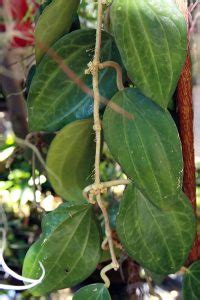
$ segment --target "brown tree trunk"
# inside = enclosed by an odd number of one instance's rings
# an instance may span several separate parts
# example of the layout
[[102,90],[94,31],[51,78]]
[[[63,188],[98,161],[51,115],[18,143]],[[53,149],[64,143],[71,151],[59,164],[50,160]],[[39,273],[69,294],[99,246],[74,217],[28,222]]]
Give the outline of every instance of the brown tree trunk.
[[[182,144],[182,148],[184,165],[183,190],[190,200],[196,214],[196,186],[195,167],[194,144],[193,117],[192,89],[192,83],[191,64],[190,51],[188,51],[188,55],[178,84],[176,97],[179,123],[179,131]],[[200,247],[199,239],[197,238],[194,245],[189,257],[189,263],[190,263],[200,258]]]

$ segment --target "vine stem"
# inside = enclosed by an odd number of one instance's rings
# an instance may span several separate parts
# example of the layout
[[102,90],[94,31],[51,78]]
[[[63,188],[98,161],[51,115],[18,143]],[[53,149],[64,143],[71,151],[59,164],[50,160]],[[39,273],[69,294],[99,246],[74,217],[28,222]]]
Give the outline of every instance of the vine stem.
[[123,78],[122,70],[121,66],[117,63],[113,61],[106,61],[104,62],[99,64],[99,69],[103,69],[109,67],[114,68],[117,74],[117,86],[119,90],[123,90],[124,89]]
[[[98,186],[98,190],[100,189],[102,193],[108,189],[108,188],[121,185],[127,185],[131,183],[131,180],[127,179],[122,179],[120,180],[116,180],[104,182],[101,182]],[[97,188],[95,184],[92,184],[88,186],[83,190],[83,195],[86,200],[89,200],[89,194],[91,194],[95,195],[96,193],[95,187],[96,188]]]
[[[99,206],[102,212],[105,222],[105,233],[108,240],[109,247],[111,256],[112,262],[108,270],[112,269],[117,270],[119,267],[116,257],[113,244],[111,228],[110,227],[109,219],[106,207],[105,207],[101,198],[101,190],[99,189],[100,181],[100,164],[101,142],[101,123],[99,111],[101,98],[99,88],[99,67],[100,63],[101,45],[102,31],[103,9],[103,5],[106,2],[102,0],[98,0],[98,9],[97,24],[96,35],[95,52],[93,61],[89,64],[89,68],[91,72],[92,76],[94,97],[94,129],[96,137],[96,143],[95,166],[95,188],[97,192],[96,199]],[[105,282],[106,286],[110,285]]]

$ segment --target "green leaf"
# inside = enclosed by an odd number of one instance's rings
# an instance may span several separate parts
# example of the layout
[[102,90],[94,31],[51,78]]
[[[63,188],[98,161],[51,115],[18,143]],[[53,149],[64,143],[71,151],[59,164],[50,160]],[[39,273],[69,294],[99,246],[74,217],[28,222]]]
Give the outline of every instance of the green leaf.
[[111,300],[111,298],[108,289],[104,286],[106,285],[102,284],[98,283],[99,284],[93,284],[86,286],[82,288],[77,292],[75,294],[73,297],[73,300]]
[[[46,0],[45,2],[41,4],[37,12],[36,13],[36,19],[35,17],[36,24],[38,20],[41,15],[45,9],[53,0]],[[81,26],[78,14],[75,14],[75,16],[73,18],[71,27],[69,31],[70,32],[81,28]],[[64,33],[66,33],[65,31]]]
[[[38,67],[30,88],[28,100],[29,124],[31,131],[53,131],[58,130],[70,123],[78,119],[85,119],[89,117],[93,114],[93,101],[92,97],[84,93],[80,87],[62,71],[60,67],[50,56],[45,55]],[[67,66],[91,89],[92,87],[92,76],[84,74],[89,62],[93,59],[95,44],[95,30],[76,30],[60,39],[51,49],[56,52],[59,57],[63,58],[63,63]],[[102,96],[109,99],[114,95],[117,90],[116,81],[116,72],[111,67],[100,71],[100,92]],[[101,61],[112,60],[120,62],[119,54],[111,36],[103,31],[102,42]]]
[[56,41],[66,33],[68,33],[71,27],[73,18],[77,10],[81,0],[68,0],[66,3],[66,0],[54,0],[49,3],[48,1],[37,23],[35,31],[35,40],[36,58],[36,62],[39,63],[42,57],[45,53],[47,49],[51,47]]
[[[177,129],[173,120],[168,112],[160,107],[144,96],[136,89],[129,88],[119,92],[113,97],[111,101],[119,106],[123,109],[121,113],[117,113],[108,106],[104,115],[103,124],[106,142],[111,152],[115,159],[121,166],[123,170],[147,196],[153,199],[157,205],[163,205],[167,199],[167,197],[177,193],[182,187],[182,169],[183,171],[181,145]],[[123,110],[132,115],[132,119],[127,117]]]
[[116,42],[121,54],[123,62],[127,70],[130,79],[134,82],[141,92],[164,108],[168,106],[177,85],[183,65],[185,61],[187,52],[187,31],[185,19],[177,7],[174,0],[154,0],[150,1],[144,0],[114,0],[111,9],[111,19],[112,29]]
[[200,261],[196,261],[187,269],[185,274],[183,278],[183,299],[186,300],[199,300],[200,298]]
[[56,136],[50,146],[47,157],[48,177],[56,193],[66,200],[73,201],[85,200],[82,194],[82,190],[87,186],[92,183],[92,175],[94,167],[95,155],[95,138],[93,128],[93,119],[88,120],[78,120],[64,127]]
[[88,277],[95,269],[101,257],[101,252],[99,231],[94,218],[91,205],[74,204],[65,203],[60,206],[54,211],[45,216],[42,222],[42,234],[38,241],[33,244],[26,255],[23,267],[23,276],[31,278],[38,278],[41,273],[39,262],[43,264],[46,273],[43,282],[31,290],[32,294],[36,296],[43,295],[52,291],[74,286]]
[[156,206],[152,200],[152,198],[148,198],[138,189],[133,185],[129,185],[124,194],[124,198],[121,203],[119,214],[117,218],[117,232],[124,247],[128,254],[142,266],[152,272],[159,274],[170,274],[179,270],[186,260],[194,240],[196,228],[196,224],[193,210],[186,196],[181,192],[166,201],[165,205],[162,209]]
[[40,6],[38,10],[39,16],[42,14],[45,9],[53,0],[45,0]]

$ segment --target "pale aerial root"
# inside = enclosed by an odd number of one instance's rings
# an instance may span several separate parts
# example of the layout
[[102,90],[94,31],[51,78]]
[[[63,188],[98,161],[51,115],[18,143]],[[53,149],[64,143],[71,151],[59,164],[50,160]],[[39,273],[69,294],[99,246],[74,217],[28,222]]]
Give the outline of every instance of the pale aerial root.
[[6,245],[6,230],[2,228],[0,228],[0,230],[2,237],[2,244],[0,250],[0,264],[2,267],[4,272],[16,279],[30,284],[25,285],[17,286],[14,285],[0,284],[0,289],[7,290],[16,290],[18,291],[27,290],[36,286],[40,284],[43,280],[45,276],[45,270],[43,265],[40,261],[39,263],[42,273],[39,279],[33,279],[24,277],[18,274],[9,268],[6,263],[4,259],[3,255]]

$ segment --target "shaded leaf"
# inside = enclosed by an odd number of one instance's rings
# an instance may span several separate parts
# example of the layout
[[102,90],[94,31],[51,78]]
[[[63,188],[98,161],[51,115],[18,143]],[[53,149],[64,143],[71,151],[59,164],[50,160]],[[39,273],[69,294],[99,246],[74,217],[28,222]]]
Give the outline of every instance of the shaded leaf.
[[190,299],[191,300],[199,300],[200,298],[200,261],[196,261],[187,269],[183,278],[183,299],[186,300]]
[[128,118],[123,112],[120,114],[116,112],[109,107],[107,107],[104,117],[103,124],[106,142],[111,152],[115,159],[121,166],[124,171],[146,195],[152,199],[158,205],[162,205],[166,202],[167,197],[177,193],[177,190],[181,190],[182,184],[182,169],[183,171],[181,145],[177,129],[173,120],[169,113],[144,96],[136,89],[129,88],[119,92],[112,98],[112,102],[116,104],[132,115],[132,119]]
[[[60,129],[67,124],[78,119],[85,119],[89,117],[93,114],[93,101],[92,97],[84,93],[80,87],[61,70],[60,66],[50,57],[47,54],[42,60],[37,69],[31,85],[28,100],[29,124],[31,131],[54,131]],[[64,64],[74,71],[77,76],[90,88],[92,88],[92,76],[84,74],[89,62],[93,59],[95,44],[95,30],[76,30],[60,39],[52,48],[63,60]],[[100,71],[100,91],[101,95],[109,99],[114,95],[117,90],[116,81],[116,73],[111,67]],[[119,54],[111,36],[104,32],[102,38],[101,61],[114,60],[120,62]]]
[[187,258],[195,237],[196,224],[193,210],[186,196],[181,192],[176,195],[169,198],[162,209],[156,206],[153,201],[145,196],[142,192],[133,185],[129,185],[125,192],[124,197],[121,203],[119,214],[117,218],[117,232],[124,247],[128,254],[142,266],[152,272],[159,274],[170,274],[178,271],[185,262]]
[[93,119],[85,120],[76,121],[64,127],[56,136],[50,146],[47,157],[48,177],[56,193],[66,200],[73,201],[77,201],[84,200],[82,193],[83,188],[92,183],[92,175],[94,167],[95,155],[95,138],[93,128]]
[[121,54],[123,62],[131,79],[141,91],[141,92],[164,108],[166,108],[171,100],[173,94],[176,88],[179,77],[186,58],[187,50],[187,31],[185,19],[173,0],[154,0],[150,1],[144,0],[114,0],[111,9],[111,18],[112,30],[114,34],[116,42]]
[[73,297],[73,300],[111,300],[111,298],[108,289],[104,286],[106,285],[102,284],[98,283],[99,284],[93,284],[86,286],[82,288],[77,292],[75,294]]
[[43,282],[30,291],[36,296],[43,295],[52,291],[74,286],[88,277],[95,269],[101,257],[101,253],[99,231],[94,218],[91,205],[85,204],[87,205],[78,204],[74,205],[66,203],[60,206],[54,211],[44,217],[42,223],[42,234],[38,241],[33,244],[27,253],[24,261],[23,270],[23,276],[37,279],[41,272],[39,265],[39,261],[43,264],[46,272]]
[[[68,0],[66,3],[66,0],[54,0],[50,1],[47,1],[42,8],[42,13],[37,23],[35,30],[35,38],[36,60],[38,64],[45,53],[47,49],[51,46],[61,37],[66,33],[68,33],[71,27],[73,18],[77,10],[81,0]],[[46,47],[44,48],[41,47]]]

